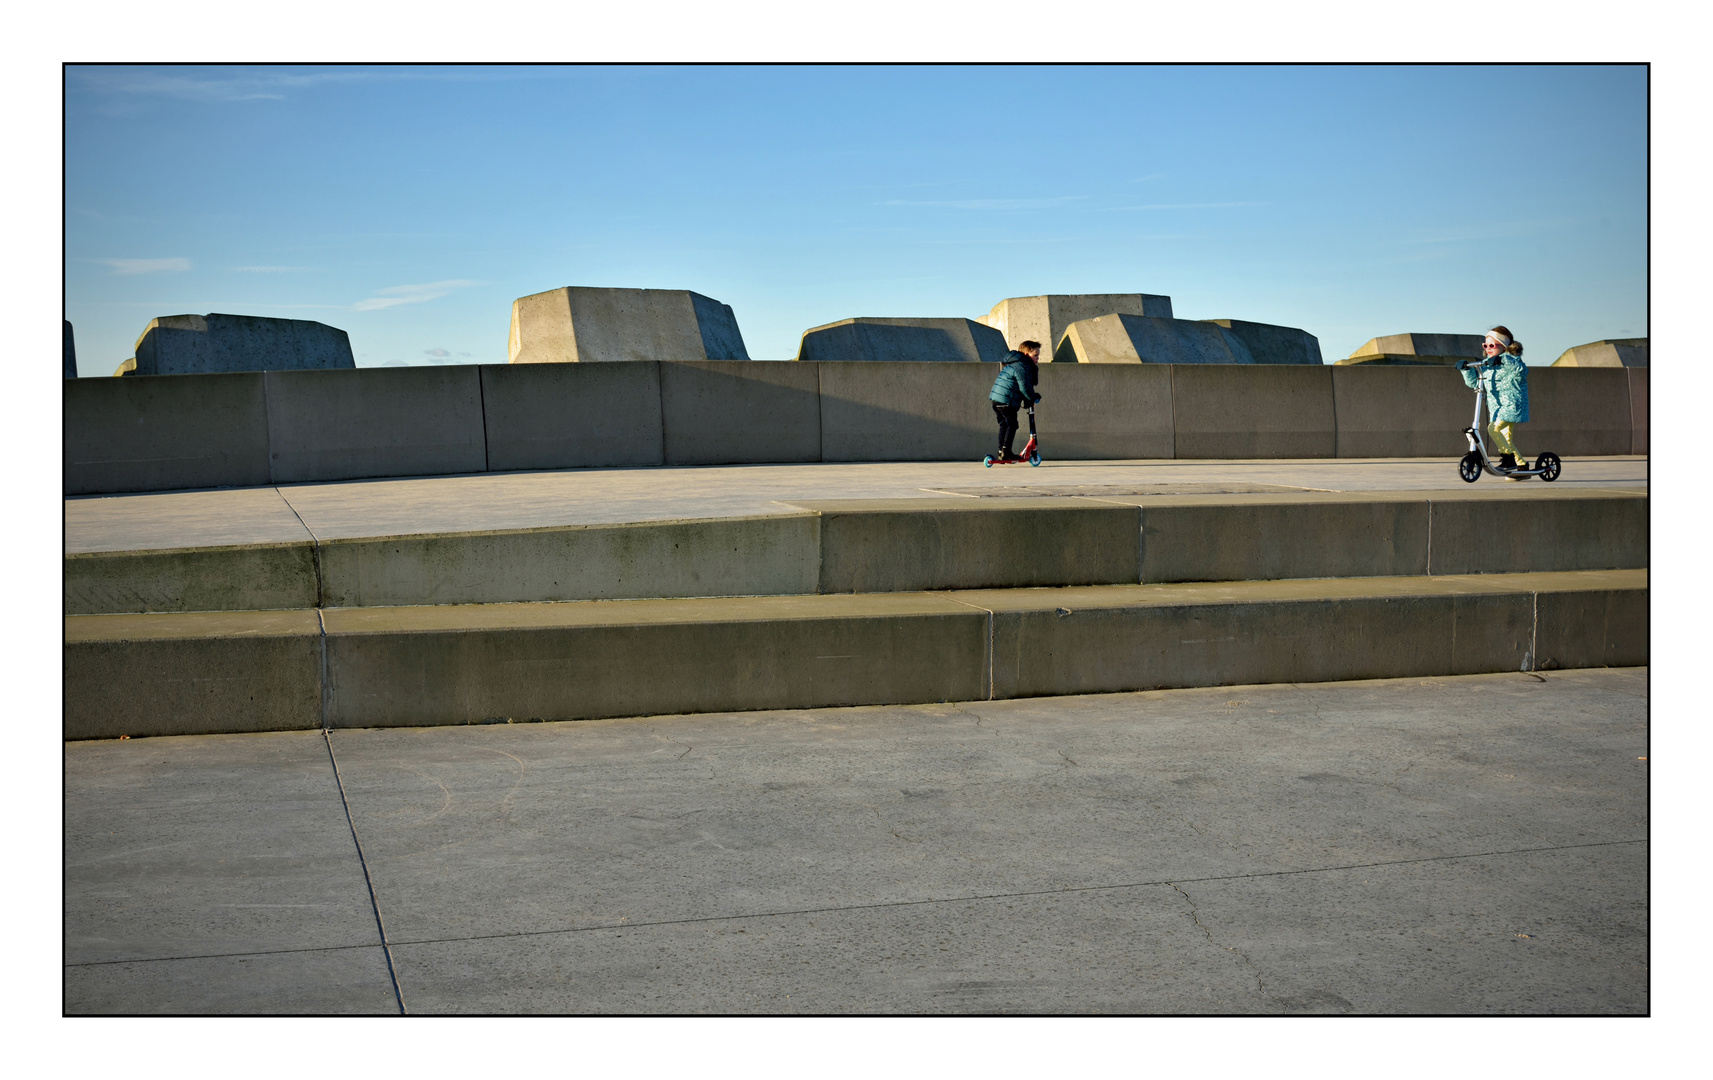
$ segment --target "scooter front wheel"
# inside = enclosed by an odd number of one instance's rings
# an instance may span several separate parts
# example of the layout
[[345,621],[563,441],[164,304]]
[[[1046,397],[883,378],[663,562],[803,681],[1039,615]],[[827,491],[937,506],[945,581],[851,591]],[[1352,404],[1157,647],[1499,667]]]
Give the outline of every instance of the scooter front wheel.
[[1476,451],[1470,451],[1459,462],[1459,474],[1462,480],[1469,483],[1477,481],[1481,476],[1483,464],[1480,453]]
[[1542,481],[1551,482],[1557,479],[1561,472],[1562,463],[1557,454],[1550,452],[1543,452],[1537,459],[1536,468],[1540,470],[1539,477]]
[[1042,459],[1040,453],[1034,453],[1029,458],[1029,464],[1033,467],[1039,466]]

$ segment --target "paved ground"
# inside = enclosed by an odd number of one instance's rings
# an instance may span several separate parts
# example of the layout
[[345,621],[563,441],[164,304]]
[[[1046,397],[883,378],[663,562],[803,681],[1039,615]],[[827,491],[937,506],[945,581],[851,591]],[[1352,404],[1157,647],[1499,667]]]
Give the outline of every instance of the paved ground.
[[[69,498],[64,501],[66,553],[343,538],[436,532],[773,514],[796,510],[781,503],[818,499],[941,497],[1013,488],[1017,494],[1307,490],[1338,491],[1463,489],[1449,459],[1305,459],[1254,461],[1138,461],[1046,462],[1040,467],[985,468],[978,462],[756,465],[721,467],[577,470],[360,481],[227,490]],[[1569,458],[1553,490],[1580,488],[1647,490],[1647,457]],[[1539,481],[1512,483],[1485,476],[1476,486],[1505,487],[1510,494],[1549,489]]]
[[166,738],[65,744],[65,1008],[70,1012],[596,1012],[1642,1013],[1648,1011],[1647,668],[1173,691],[931,706],[854,708],[530,725]]

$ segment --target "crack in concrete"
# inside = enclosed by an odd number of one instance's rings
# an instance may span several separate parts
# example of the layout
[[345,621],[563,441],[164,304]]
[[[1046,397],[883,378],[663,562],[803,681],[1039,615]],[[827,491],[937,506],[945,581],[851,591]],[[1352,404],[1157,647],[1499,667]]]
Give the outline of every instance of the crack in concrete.
[[1209,942],[1232,953],[1241,959],[1253,972],[1257,981],[1257,992],[1269,1001],[1277,1003],[1278,999],[1266,991],[1261,971],[1247,955],[1234,947],[1222,944],[1215,940],[1210,929],[1199,919],[1199,911],[1195,903],[1181,887],[1174,882],[1166,882],[1184,898],[1190,909],[1190,913],[1195,924],[1204,934]]
[[1190,819],[1167,811],[1159,804],[1150,804],[1152,808],[1164,816],[1186,826],[1199,837],[1211,837],[1245,857],[1251,859],[1260,858],[1277,866],[1287,865],[1278,860],[1264,857],[1243,849],[1218,832],[1205,832]]
[[887,829],[894,837],[908,843],[921,844],[921,840],[908,837],[899,832],[896,828],[890,825],[875,805],[862,802],[862,805],[874,812],[882,827]]
[[656,738],[674,745],[685,747],[684,751],[674,759],[680,761],[686,756],[693,751],[694,747],[672,738],[669,736],[663,735],[651,728],[649,733]]

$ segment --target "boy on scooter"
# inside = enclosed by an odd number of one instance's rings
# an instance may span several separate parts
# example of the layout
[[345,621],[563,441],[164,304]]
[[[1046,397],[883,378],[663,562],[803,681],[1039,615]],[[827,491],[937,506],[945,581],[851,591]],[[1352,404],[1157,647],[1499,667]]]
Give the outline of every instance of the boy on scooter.
[[1012,450],[1018,427],[1018,410],[1023,403],[1038,403],[1043,399],[1035,390],[1038,374],[1038,359],[1041,347],[1040,343],[1030,340],[1021,343],[1017,349],[1007,353],[1002,362],[1003,366],[990,392],[990,400],[999,423],[998,442],[1000,463],[1020,461]]

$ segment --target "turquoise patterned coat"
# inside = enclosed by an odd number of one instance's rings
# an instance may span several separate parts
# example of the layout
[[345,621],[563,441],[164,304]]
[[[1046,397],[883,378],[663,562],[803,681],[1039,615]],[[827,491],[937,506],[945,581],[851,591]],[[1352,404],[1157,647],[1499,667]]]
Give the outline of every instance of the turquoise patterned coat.
[[1522,423],[1529,421],[1529,404],[1527,367],[1519,357],[1503,353],[1496,363],[1482,362],[1479,372],[1468,368],[1462,370],[1461,374],[1467,386],[1474,390],[1478,378],[1486,383],[1490,422]]

